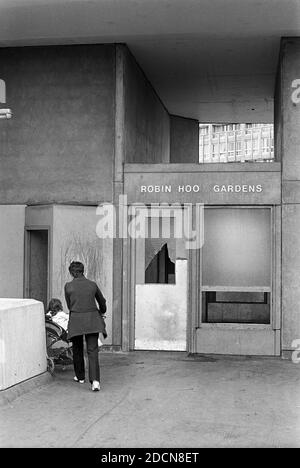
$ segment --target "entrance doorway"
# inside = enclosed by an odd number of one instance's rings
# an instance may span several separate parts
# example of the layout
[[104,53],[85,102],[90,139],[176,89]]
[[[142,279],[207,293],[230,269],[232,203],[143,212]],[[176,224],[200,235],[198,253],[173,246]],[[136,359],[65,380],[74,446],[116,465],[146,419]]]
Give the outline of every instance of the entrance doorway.
[[[129,285],[128,308],[130,312],[128,325],[129,349],[136,350],[173,350],[203,353],[247,355],[278,355],[280,351],[281,316],[280,301],[280,210],[277,206],[254,205],[209,206],[205,207],[198,227],[196,212],[193,205],[193,224],[203,231],[203,240],[197,248],[191,248],[185,236],[177,239],[174,235],[175,217],[172,208],[159,206],[159,215],[151,215],[151,209],[144,205],[133,209],[145,211],[144,216],[139,216],[139,225],[149,229],[140,239],[131,231],[128,253],[128,269]],[[159,227],[159,235],[154,237],[149,234],[153,223]],[[169,235],[161,233],[164,222],[169,223],[170,229]]]
[[26,244],[25,257],[25,297],[34,299],[43,302],[44,306],[47,307],[48,297],[48,287],[49,283],[48,279],[49,263],[49,229],[30,229],[30,228],[25,231],[26,238],[25,240]]
[[185,351],[187,347],[187,299],[188,277],[188,262],[184,239],[177,236],[176,229],[176,216],[180,213],[181,209],[160,208],[156,214],[144,207],[135,209],[139,211],[139,222],[143,223],[143,229],[140,237],[135,233],[131,251],[133,259],[133,273],[132,283],[134,310],[134,317],[132,317],[132,330],[131,349],[140,350],[152,350]]

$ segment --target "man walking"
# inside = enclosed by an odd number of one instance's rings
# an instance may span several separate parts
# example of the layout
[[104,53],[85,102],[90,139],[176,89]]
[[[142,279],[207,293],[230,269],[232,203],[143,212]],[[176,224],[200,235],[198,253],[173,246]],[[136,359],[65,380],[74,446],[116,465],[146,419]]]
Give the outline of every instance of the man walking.
[[85,379],[84,354],[83,335],[86,341],[89,367],[89,380],[92,386],[93,391],[100,391],[100,371],[98,353],[98,341],[99,333],[106,333],[104,320],[102,316],[106,311],[106,301],[96,283],[87,279],[84,275],[84,266],[81,262],[75,261],[69,265],[69,271],[74,280],[65,284],[65,298],[70,314],[68,333],[68,339],[73,343],[73,356],[75,376],[74,380],[80,383],[84,383]]

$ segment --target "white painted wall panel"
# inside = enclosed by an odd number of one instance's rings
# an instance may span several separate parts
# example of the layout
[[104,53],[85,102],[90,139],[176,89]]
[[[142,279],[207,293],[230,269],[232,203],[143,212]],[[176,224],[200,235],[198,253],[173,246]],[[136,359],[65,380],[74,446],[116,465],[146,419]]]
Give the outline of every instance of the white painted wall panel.
[[135,335],[135,349],[158,350],[171,350],[182,351],[186,350],[186,332],[187,310],[187,260],[176,260],[176,284],[140,284],[136,285]]

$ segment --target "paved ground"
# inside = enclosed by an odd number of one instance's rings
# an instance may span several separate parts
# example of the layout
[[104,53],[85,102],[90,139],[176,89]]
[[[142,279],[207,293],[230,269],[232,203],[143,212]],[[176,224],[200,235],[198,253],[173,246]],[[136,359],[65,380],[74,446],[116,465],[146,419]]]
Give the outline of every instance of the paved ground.
[[88,384],[80,385],[72,381],[73,373],[71,367],[57,372],[53,383],[27,393],[0,410],[0,447],[7,447],[221,447],[300,447],[300,365],[278,359],[199,356],[191,359],[183,353],[132,352],[128,354],[117,354],[100,353],[103,388],[99,393],[91,392]]

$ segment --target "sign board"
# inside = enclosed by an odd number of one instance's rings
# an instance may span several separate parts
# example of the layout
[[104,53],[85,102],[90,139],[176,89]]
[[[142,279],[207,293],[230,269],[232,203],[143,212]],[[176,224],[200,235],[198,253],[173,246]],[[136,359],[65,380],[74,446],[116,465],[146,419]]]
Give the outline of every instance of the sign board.
[[153,203],[199,203],[215,205],[263,205],[272,204],[276,205],[281,203],[281,179],[280,172],[197,172],[171,173],[165,172],[125,173],[124,193],[127,197],[128,203],[142,203],[146,204]]

